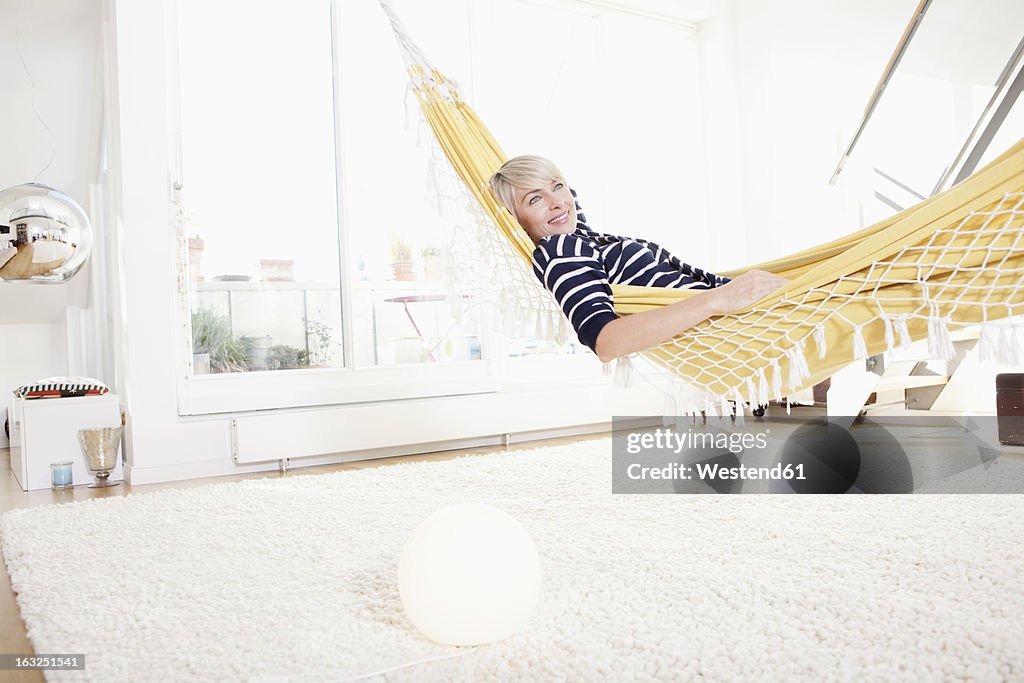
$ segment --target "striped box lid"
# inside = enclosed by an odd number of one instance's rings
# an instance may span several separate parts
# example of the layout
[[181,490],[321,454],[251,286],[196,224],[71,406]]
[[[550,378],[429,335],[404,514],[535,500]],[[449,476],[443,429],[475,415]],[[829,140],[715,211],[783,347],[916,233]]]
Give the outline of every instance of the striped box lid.
[[39,398],[53,398],[76,397],[107,394],[110,389],[103,383],[95,379],[86,377],[68,377],[61,376],[47,378],[21,386],[13,391],[15,397],[28,399]]

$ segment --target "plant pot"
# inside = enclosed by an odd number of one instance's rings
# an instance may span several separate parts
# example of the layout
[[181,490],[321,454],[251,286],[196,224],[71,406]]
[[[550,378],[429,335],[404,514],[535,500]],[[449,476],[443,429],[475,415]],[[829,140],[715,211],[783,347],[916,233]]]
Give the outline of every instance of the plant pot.
[[270,369],[269,362],[272,345],[272,339],[270,335],[252,338],[251,347],[248,356],[248,363],[250,370],[265,370]]
[[391,264],[393,276],[393,279],[399,281],[412,281],[416,279],[412,261],[398,261]]
[[437,254],[423,256],[424,269],[426,280],[431,281],[439,281],[444,279],[444,272],[442,255]]
[[207,353],[202,353],[198,354],[193,354],[193,375],[210,374],[211,369],[210,360],[210,355]]

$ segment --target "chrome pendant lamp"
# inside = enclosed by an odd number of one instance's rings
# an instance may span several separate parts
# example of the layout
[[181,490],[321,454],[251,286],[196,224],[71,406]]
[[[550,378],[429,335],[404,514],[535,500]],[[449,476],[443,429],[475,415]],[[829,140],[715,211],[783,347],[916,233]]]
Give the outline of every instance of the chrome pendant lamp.
[[50,283],[67,281],[77,273],[88,259],[92,244],[91,225],[82,207],[69,196],[51,187],[36,183],[27,183],[0,191],[0,279]]

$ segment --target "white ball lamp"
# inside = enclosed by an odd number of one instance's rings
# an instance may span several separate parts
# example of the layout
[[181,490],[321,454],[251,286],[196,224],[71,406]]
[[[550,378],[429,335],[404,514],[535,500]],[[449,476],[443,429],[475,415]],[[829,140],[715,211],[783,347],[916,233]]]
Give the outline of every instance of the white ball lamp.
[[502,510],[487,504],[463,503],[441,508],[427,518],[413,532],[402,552],[399,565],[399,585],[401,600],[412,623],[433,641],[447,645],[472,646],[499,641],[517,632],[526,624],[538,601],[541,579],[539,555],[530,536],[520,523]]

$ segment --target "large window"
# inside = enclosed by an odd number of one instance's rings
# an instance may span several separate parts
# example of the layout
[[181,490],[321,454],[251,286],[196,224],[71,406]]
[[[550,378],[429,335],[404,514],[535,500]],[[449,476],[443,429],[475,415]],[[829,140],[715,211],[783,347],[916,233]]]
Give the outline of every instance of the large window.
[[[429,149],[391,28],[377,3],[322,0],[240,4],[233,0],[177,0],[176,86],[181,165],[180,225],[188,246],[192,366],[182,407],[188,413],[369,400],[492,390],[507,378],[521,379],[524,358],[592,371],[597,361],[574,341],[560,346],[532,336],[512,337],[452,317],[447,285],[447,234],[433,198]],[[546,4],[522,1],[420,3],[403,0],[393,3],[424,50],[462,89],[510,155],[535,152],[555,159],[577,189],[593,228],[657,240],[694,263],[706,263],[709,250],[696,34],[692,27],[669,17],[619,11],[613,4],[568,0]]]

